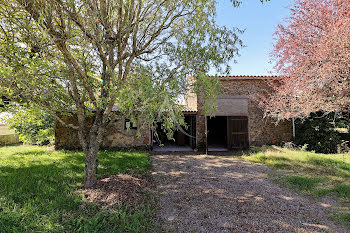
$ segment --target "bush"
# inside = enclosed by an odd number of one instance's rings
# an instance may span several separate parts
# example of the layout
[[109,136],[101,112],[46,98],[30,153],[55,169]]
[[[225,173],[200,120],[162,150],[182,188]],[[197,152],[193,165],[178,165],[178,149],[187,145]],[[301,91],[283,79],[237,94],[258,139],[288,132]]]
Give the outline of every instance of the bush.
[[54,135],[55,119],[44,111],[34,107],[30,107],[26,108],[20,107],[19,109],[17,106],[16,110],[12,110],[13,114],[11,118],[7,119],[7,123],[10,128],[15,130],[16,134],[18,134],[20,139],[23,143],[29,144],[40,145],[46,145],[54,143]]
[[341,144],[341,137],[339,133],[334,130],[334,125],[331,117],[326,117],[328,116],[322,117],[322,113],[318,113],[311,116],[311,117],[305,120],[300,120],[296,121],[296,137],[294,141],[295,144],[301,146],[307,144],[307,150],[312,151],[319,153],[337,153],[338,145]]

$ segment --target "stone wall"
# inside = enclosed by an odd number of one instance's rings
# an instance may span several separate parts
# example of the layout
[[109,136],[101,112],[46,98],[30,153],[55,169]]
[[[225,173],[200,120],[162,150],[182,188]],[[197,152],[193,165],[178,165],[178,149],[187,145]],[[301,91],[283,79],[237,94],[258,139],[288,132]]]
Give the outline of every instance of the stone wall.
[[[218,97],[218,103],[233,103],[237,102],[239,106],[230,106],[237,109],[231,109],[228,107],[218,107],[219,112],[216,112],[216,115],[225,116],[234,116],[236,111],[238,116],[247,115],[248,117],[249,142],[250,146],[260,146],[266,144],[276,144],[283,142],[290,141],[292,138],[292,121],[287,121],[281,122],[277,125],[271,120],[263,118],[263,112],[254,101],[255,95],[264,91],[270,91],[267,84],[266,80],[261,78],[220,78],[222,89],[222,95]],[[196,131],[198,149],[202,149],[205,148],[206,139],[205,132],[205,120],[202,100],[199,95],[198,97],[197,133]],[[242,103],[248,103],[248,112],[244,114]],[[246,101],[240,101],[242,100],[248,100]]]
[[0,135],[0,146],[4,146],[18,143],[20,142],[19,137],[19,136],[14,134],[10,134],[8,135]]
[[197,96],[195,92],[194,91],[194,81],[195,83],[194,77],[190,76],[189,76],[187,80],[187,89],[184,97],[185,105],[186,106],[190,109],[197,111]]
[[[105,137],[103,143],[102,148],[109,148],[107,149],[116,148],[150,148],[151,144],[151,134],[149,129],[140,129],[140,136],[137,135],[137,129],[130,129],[128,130],[124,129],[125,117],[120,116],[106,128]],[[81,149],[81,147],[78,136],[78,131],[64,126],[61,123],[57,122],[55,132],[55,149],[67,149],[72,150],[77,149]],[[77,125],[77,118],[64,116],[63,118],[66,123]],[[89,125],[93,122],[90,120]]]
[[[272,120],[264,119],[262,110],[257,105],[254,101],[255,95],[264,91],[270,91],[267,84],[266,80],[262,78],[239,78],[235,77],[229,78],[220,78],[222,86],[222,95],[218,97],[219,108],[215,115],[226,116],[248,116],[249,142],[250,146],[259,146],[267,144],[277,144],[281,142],[286,142],[292,140],[292,125],[291,121],[280,122],[277,126]],[[144,129],[140,130],[140,137],[137,136],[137,130],[131,128],[128,132],[124,127],[125,119],[120,115],[117,120],[110,125],[106,130],[105,138],[102,147],[105,148],[133,148],[137,147],[148,148],[152,147],[151,134],[150,129]],[[205,117],[203,107],[203,100],[198,96],[192,95],[185,101],[197,108],[196,125],[196,145],[198,149],[205,149],[206,140]],[[57,121],[55,133],[56,137],[55,145],[57,149],[81,149],[77,131],[64,127]],[[77,125],[77,119],[74,117],[64,117],[65,122]],[[195,99],[197,104],[192,103]]]

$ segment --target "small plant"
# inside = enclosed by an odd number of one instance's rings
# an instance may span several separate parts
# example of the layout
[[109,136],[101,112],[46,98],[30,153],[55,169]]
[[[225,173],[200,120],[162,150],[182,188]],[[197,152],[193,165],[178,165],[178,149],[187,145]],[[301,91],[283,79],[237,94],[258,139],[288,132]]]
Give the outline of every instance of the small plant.
[[283,147],[287,149],[294,150],[297,146],[292,142],[287,142],[285,143],[284,143]]
[[349,142],[350,141],[341,140],[341,142],[342,143],[338,144],[337,148],[337,152],[340,153],[348,153],[350,151]]
[[304,152],[307,151],[308,145],[309,144],[305,144],[300,147],[300,151]]

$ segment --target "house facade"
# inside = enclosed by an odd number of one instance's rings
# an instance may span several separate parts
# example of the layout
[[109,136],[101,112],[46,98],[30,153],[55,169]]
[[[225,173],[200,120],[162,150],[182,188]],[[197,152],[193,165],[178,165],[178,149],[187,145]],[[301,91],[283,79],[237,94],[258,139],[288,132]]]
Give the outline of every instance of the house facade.
[[[292,138],[293,130],[291,121],[283,121],[276,125],[273,121],[263,117],[263,112],[253,100],[256,95],[270,90],[268,82],[279,77],[271,76],[219,76],[222,92],[217,101],[217,110],[214,117],[209,116],[204,113],[203,104],[203,100],[189,89],[185,97],[186,112],[184,110],[185,121],[188,126],[185,133],[184,130],[175,131],[174,140],[167,140],[159,128],[157,135],[149,129],[142,129],[139,136],[137,136],[137,126],[127,130],[128,120],[121,116],[106,129],[106,136],[102,147],[107,148],[129,148],[131,147],[156,148],[162,145],[162,151],[168,148],[172,150],[182,150],[183,148],[214,151],[248,148],[250,146],[259,146],[267,144],[277,144],[283,142],[289,142]],[[63,126],[58,122],[56,126],[56,139],[55,143],[57,149],[79,149],[80,147],[77,132]],[[76,123],[72,117],[68,117],[64,120],[70,123]],[[188,81],[190,85],[193,79],[189,77]]]
[[[141,148],[150,149],[152,145],[151,135],[151,131],[148,129],[140,129],[140,136],[137,135],[137,126],[130,126],[130,121],[122,116],[117,116],[114,121],[110,123],[106,129],[106,134],[103,143],[101,147],[106,149],[111,148]],[[72,150],[81,149],[78,135],[78,131],[64,126],[57,121],[55,131],[55,149],[63,149]],[[65,116],[61,116],[65,122],[69,124],[78,125],[77,117]],[[116,110],[112,113],[118,115],[118,111]],[[87,125],[92,124],[92,122],[88,122]]]
[[274,121],[264,118],[263,112],[254,100],[255,96],[261,93],[272,91],[269,87],[269,81],[279,78],[275,76],[223,76],[219,77],[222,93],[217,99],[217,110],[214,117],[209,117],[204,114],[203,104],[200,97],[189,99],[189,103],[197,102],[196,128],[196,144],[197,148],[214,147],[226,147],[230,149],[241,148],[246,148],[250,146],[259,146],[269,144],[276,144],[291,141],[293,134],[293,127],[291,121],[283,121],[276,125]]

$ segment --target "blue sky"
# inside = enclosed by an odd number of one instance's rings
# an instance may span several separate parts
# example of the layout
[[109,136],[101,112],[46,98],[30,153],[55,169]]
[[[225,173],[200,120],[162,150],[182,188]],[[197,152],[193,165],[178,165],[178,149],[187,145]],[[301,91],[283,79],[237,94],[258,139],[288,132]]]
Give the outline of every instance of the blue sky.
[[247,46],[240,51],[241,56],[236,59],[238,63],[236,64],[232,63],[231,68],[232,66],[231,75],[270,75],[269,71],[273,71],[273,64],[269,63],[270,59],[269,55],[273,46],[273,34],[278,24],[283,22],[283,21],[290,13],[288,7],[291,3],[291,0],[272,0],[263,4],[258,0],[243,0],[243,2],[239,8],[233,8],[229,0],[218,0],[217,17],[217,22],[221,25],[225,25],[229,27],[237,27],[245,30],[244,34],[240,37],[245,45]]

